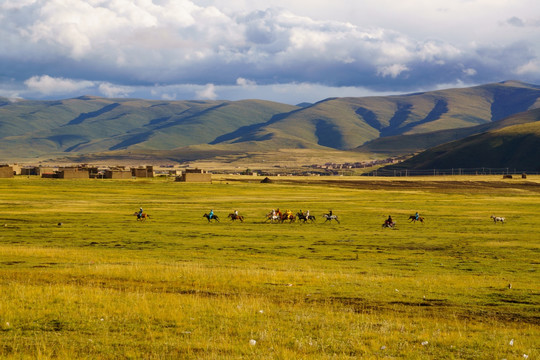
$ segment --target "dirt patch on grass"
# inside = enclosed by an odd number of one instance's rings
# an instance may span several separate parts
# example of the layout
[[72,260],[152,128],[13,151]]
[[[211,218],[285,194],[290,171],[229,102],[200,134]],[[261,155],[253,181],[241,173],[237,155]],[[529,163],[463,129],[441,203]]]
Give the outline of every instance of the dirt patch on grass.
[[[466,307],[455,304],[445,299],[422,299],[417,302],[405,301],[373,302],[362,298],[346,297],[328,297],[319,300],[325,303],[332,303],[341,306],[351,307],[353,311],[361,313],[366,311],[379,312],[395,311],[401,313],[407,313],[416,314],[418,308],[422,308],[427,314],[431,313],[435,317],[457,317],[463,319],[483,321],[487,319],[499,322],[515,322],[532,324],[536,324],[540,323],[540,316],[533,312],[529,311],[517,312],[506,307],[500,308],[505,303],[495,304],[490,306],[480,305],[476,306],[470,305]],[[319,301],[316,299],[309,299],[308,302]]]
[[[430,191],[453,192],[497,190],[515,190],[528,191],[540,193],[540,183],[524,181],[515,182],[501,181],[485,181],[481,180],[477,181],[463,180],[409,180],[379,179],[375,180],[367,179],[348,179],[344,178],[320,179],[312,180],[307,177],[301,177],[295,178],[290,177],[273,179],[272,180],[274,184],[298,185],[320,185],[371,190],[419,190]],[[226,179],[229,181],[238,181],[238,179]]]

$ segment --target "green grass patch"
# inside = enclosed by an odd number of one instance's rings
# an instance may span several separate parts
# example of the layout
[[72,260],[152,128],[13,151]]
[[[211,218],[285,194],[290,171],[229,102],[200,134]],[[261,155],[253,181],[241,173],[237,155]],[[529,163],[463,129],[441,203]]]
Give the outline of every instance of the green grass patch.
[[[540,315],[538,215],[540,204],[538,180],[518,181],[503,187],[497,178],[447,178],[439,181],[364,179],[279,181],[270,185],[230,178],[210,184],[177,183],[164,179],[121,181],[82,180],[74,181],[19,178],[0,180],[0,358],[87,359],[248,358],[266,359],[331,358],[412,358],[463,359],[540,357]],[[277,206],[282,210],[308,210],[318,218],[315,224],[266,224],[264,215]],[[398,230],[382,229],[381,224],[390,213],[397,222]],[[410,224],[406,219],[417,210],[426,218],[425,224]],[[342,223],[324,223],[321,215],[331,209]],[[132,214],[141,206],[152,218],[139,223]],[[231,222],[226,216],[236,208],[245,218],[245,223]],[[221,223],[209,223],[201,216],[213,208]],[[494,224],[491,215],[506,216],[507,224]]]

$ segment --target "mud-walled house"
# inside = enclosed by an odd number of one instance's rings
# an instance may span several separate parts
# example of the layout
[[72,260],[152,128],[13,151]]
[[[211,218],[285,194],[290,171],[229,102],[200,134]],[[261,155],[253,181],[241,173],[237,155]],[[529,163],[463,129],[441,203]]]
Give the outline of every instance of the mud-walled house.
[[32,176],[39,175],[41,174],[40,169],[39,167],[23,167],[21,170],[21,175],[28,176]]
[[143,166],[136,168],[131,168],[131,172],[133,177],[150,178],[154,176],[153,166],[151,166],[141,167]]
[[89,173],[89,169],[87,168],[75,167],[67,167],[65,168],[60,168],[58,172],[56,172],[56,176],[57,178],[66,179],[88,179],[90,178]]
[[176,181],[187,182],[210,182],[212,181],[211,174],[201,169],[186,169],[184,173],[180,176],[176,178]]
[[106,179],[132,179],[132,172],[131,170],[127,170],[123,168],[113,168],[105,170],[104,177]]
[[14,175],[21,175],[21,173],[22,167],[18,164],[13,164],[9,166],[12,166]]
[[51,167],[31,166],[26,166],[21,169],[21,175],[28,176],[39,176],[45,174],[50,174],[52,178],[52,174],[54,174],[55,170],[55,169]]
[[6,165],[0,165],[0,178],[13,178],[14,176],[14,171],[12,166]]

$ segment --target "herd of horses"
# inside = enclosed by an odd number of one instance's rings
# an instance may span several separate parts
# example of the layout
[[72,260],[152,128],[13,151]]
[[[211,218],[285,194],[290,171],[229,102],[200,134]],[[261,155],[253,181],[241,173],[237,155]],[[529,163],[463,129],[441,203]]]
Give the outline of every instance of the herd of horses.
[[[297,212],[296,216],[291,213],[271,212],[266,214],[264,222],[279,223],[287,222],[292,223],[296,221],[306,223],[312,223],[316,222],[316,217],[312,215],[307,215],[302,212]],[[340,224],[338,216],[330,213],[321,215],[325,219],[324,223],[335,221]],[[423,224],[425,220],[424,217],[413,215],[409,215],[408,221],[414,223],[419,222]],[[244,216],[235,213],[231,213],[227,216],[232,221],[237,221],[244,222]],[[146,213],[139,214],[139,212],[135,212],[133,215],[137,216],[137,221],[145,221],[150,218],[150,215]],[[395,221],[390,222],[386,220],[382,225],[383,228],[397,229]],[[216,222],[220,222],[219,217],[215,214],[211,217],[207,212],[203,215],[210,223],[213,219]],[[497,216],[491,215],[491,219],[496,223],[498,222],[505,223],[505,218]]]
[[[307,215],[302,212],[297,212],[295,216],[291,213],[283,213],[279,212],[271,212],[266,214],[264,222],[279,223],[287,222],[291,223],[295,222],[312,223],[316,222],[316,217],[313,215]],[[324,223],[334,221],[340,224],[340,221],[337,215],[329,213],[321,215],[325,219]],[[237,221],[244,222],[244,216],[235,213],[231,213],[227,215],[231,222],[232,221]],[[139,212],[135,212],[133,215],[137,216],[137,221],[145,221],[150,218],[150,215],[146,213],[139,214]],[[216,222],[220,222],[219,216],[215,214],[211,216],[206,212],[203,216],[209,222],[213,221]],[[419,221],[423,224],[424,218],[412,215],[408,218],[413,222]],[[390,223],[384,222],[382,227],[395,228],[395,222]]]
[[[300,211],[296,215],[278,212],[269,212],[265,217],[265,222],[279,223],[283,223],[287,221],[290,223],[297,221],[307,223],[308,221],[312,223],[316,221],[316,217],[312,215],[306,215]],[[233,213],[229,213],[228,217],[230,221],[234,221],[239,220],[240,222],[244,222],[244,216]],[[215,214],[211,217],[207,212],[202,216],[210,222],[213,220],[216,222],[220,222],[219,217]],[[324,214],[323,217],[327,219],[324,222],[334,220],[339,223],[337,216],[335,215]]]

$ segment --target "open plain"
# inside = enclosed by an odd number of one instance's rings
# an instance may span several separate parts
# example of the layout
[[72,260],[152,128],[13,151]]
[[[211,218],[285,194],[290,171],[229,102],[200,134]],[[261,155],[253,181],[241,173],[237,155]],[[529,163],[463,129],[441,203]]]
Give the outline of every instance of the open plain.
[[[348,177],[276,177],[271,184],[262,184],[258,177],[224,176],[208,184],[179,183],[163,178],[143,180],[57,180],[21,177],[0,180],[0,359],[222,359],[345,359],[349,358],[466,359],[531,359],[540,358],[540,216],[540,176],[504,180],[499,176],[471,176],[404,178]],[[318,220],[314,223],[267,223],[264,216],[274,208],[309,211]],[[332,209],[341,223],[324,223],[322,215]],[[212,209],[221,218],[219,223],[210,223],[201,216]],[[236,209],[246,218],[243,223],[230,221],[226,216]],[[389,214],[398,223],[395,230],[380,227]],[[141,206],[151,219],[140,223],[133,214]],[[426,223],[409,223],[407,218],[418,210]],[[490,215],[506,217],[506,224],[494,223]]]

